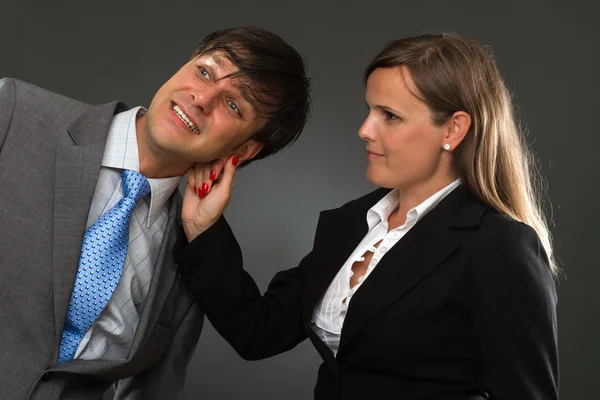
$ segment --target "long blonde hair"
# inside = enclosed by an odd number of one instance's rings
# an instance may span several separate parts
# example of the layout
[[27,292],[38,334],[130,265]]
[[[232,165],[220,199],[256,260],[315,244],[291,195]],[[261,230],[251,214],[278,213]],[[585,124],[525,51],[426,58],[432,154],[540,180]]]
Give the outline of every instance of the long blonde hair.
[[434,123],[443,124],[457,111],[466,111],[471,117],[472,123],[468,133],[455,152],[455,166],[463,183],[469,191],[489,206],[510,217],[531,226],[537,233],[547,253],[552,273],[556,275],[559,269],[553,255],[552,240],[542,208],[542,179],[515,120],[511,96],[505,85],[491,53],[477,42],[454,33],[423,35],[401,39],[391,43],[375,57],[365,71],[365,82],[375,69],[407,66],[418,91],[417,96],[429,106]]

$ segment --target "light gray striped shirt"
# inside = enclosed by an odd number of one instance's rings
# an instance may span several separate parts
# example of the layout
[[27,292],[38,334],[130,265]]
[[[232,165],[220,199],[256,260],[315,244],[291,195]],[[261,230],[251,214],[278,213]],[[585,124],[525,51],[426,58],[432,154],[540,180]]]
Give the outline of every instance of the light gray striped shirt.
[[[168,215],[168,200],[180,182],[181,176],[161,179],[148,179],[151,187],[150,201],[147,197],[137,203],[130,222],[129,245],[121,278],[110,301],[107,306],[87,332],[79,345],[74,358],[92,360],[110,360],[115,361],[127,358],[143,310],[164,233]],[[103,214],[114,206],[124,195],[121,180],[122,169],[127,169],[139,172],[139,158],[136,131],[136,118],[146,112],[143,108],[137,107],[116,115],[111,122],[101,168],[87,221],[86,229]]]

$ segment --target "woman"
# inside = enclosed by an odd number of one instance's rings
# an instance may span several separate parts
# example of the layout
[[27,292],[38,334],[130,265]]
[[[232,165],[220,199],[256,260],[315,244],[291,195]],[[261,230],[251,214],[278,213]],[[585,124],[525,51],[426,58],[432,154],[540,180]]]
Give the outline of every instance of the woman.
[[369,180],[382,188],[334,210],[321,212],[313,248],[297,267],[277,274],[262,297],[251,277],[242,268],[241,250],[221,214],[228,201],[234,172],[232,162],[225,163],[222,180],[194,207],[189,206],[191,187],[209,183],[209,166],[200,166],[188,173],[187,205],[182,212],[183,229],[175,254],[185,284],[197,298],[213,325],[244,359],[261,359],[289,350],[308,337],[323,358],[314,394],[316,399],[489,399],[558,399],[558,365],[554,274],[558,271],[553,260],[551,242],[534,189],[528,153],[516,127],[509,94],[491,56],[475,42],[453,34],[419,36],[395,41],[377,55],[365,72],[368,115],[358,133],[366,142]]

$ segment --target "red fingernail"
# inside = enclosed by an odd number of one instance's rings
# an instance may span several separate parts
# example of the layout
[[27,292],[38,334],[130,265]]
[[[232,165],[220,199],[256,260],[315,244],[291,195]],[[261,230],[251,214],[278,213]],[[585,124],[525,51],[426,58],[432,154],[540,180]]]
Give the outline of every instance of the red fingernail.
[[203,183],[202,186],[202,191],[204,194],[208,193],[209,189],[209,185],[207,183]]
[[239,160],[239,156],[237,155],[235,155],[232,160],[232,164],[235,166],[236,166]]
[[193,190],[196,194],[197,191],[196,186],[193,186]]
[[206,195],[206,194],[205,192],[201,192],[200,190],[199,195],[199,196],[202,200]]
[[217,179],[216,178],[216,171],[211,171],[210,175],[210,179],[213,180]]
[[196,189],[198,190],[196,191],[198,196],[200,197],[204,197],[202,195],[202,191],[200,189]]

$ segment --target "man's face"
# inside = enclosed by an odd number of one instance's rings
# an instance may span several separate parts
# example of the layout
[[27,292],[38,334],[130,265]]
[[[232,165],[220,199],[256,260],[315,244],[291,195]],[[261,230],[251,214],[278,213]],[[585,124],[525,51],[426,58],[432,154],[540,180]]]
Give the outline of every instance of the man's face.
[[218,158],[225,158],[232,154],[235,148],[246,141],[266,123],[265,118],[259,117],[251,99],[246,91],[235,86],[240,82],[237,78],[222,78],[239,70],[221,52],[215,52],[196,58],[187,63],[160,88],[154,97],[145,117],[138,126],[138,133],[146,149],[160,157],[164,161],[181,165],[211,161]]

